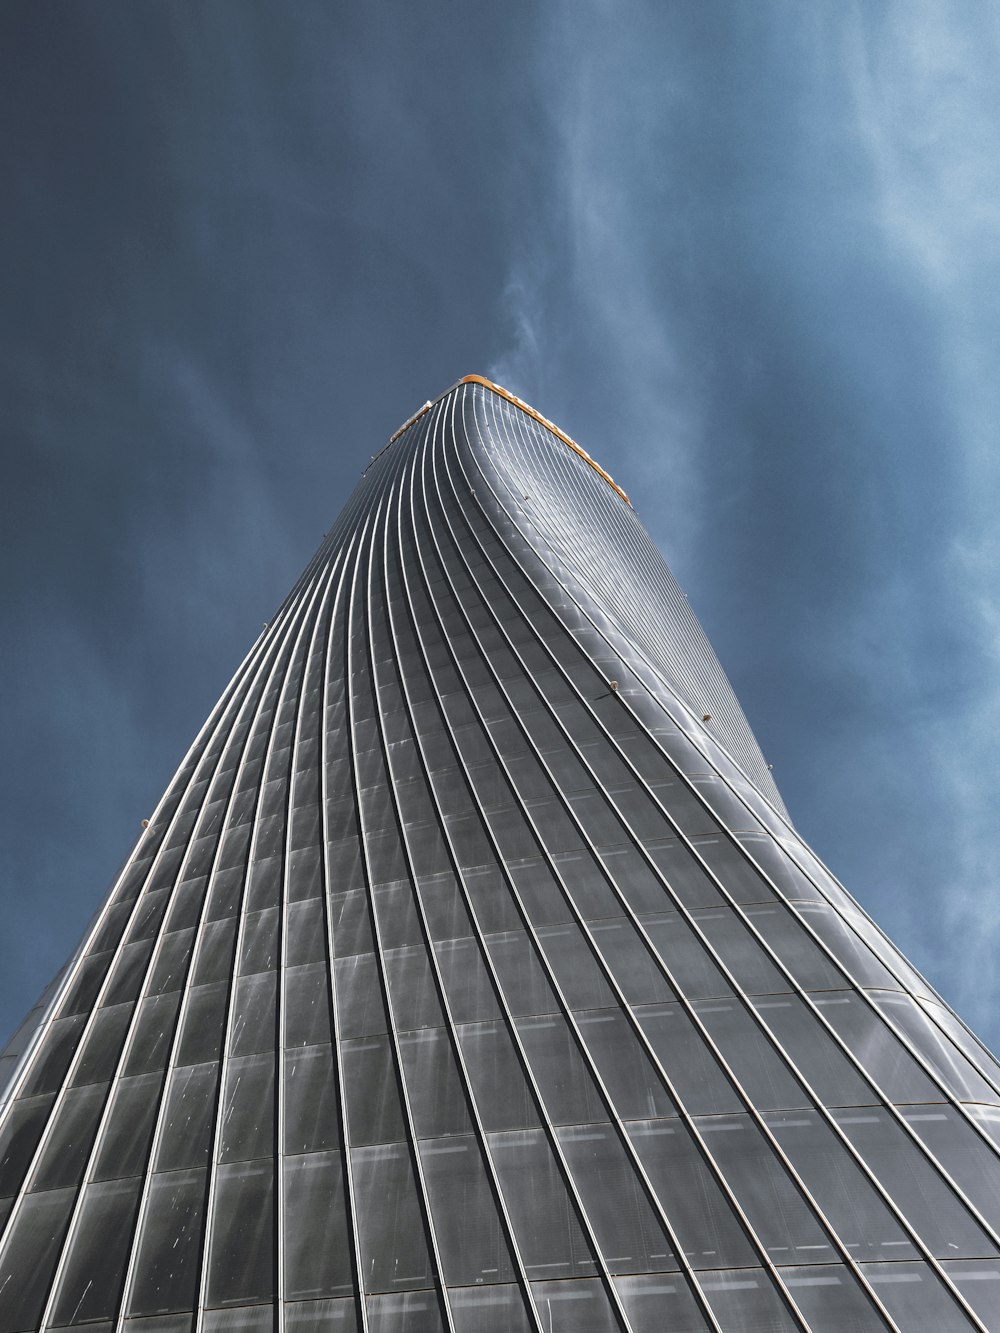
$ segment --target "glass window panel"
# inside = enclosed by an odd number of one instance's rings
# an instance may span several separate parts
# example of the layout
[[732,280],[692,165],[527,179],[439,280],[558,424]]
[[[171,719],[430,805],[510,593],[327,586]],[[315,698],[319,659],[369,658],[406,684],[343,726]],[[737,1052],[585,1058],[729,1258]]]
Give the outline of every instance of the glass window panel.
[[[795,1333],[801,1327],[790,1310],[777,1285],[763,1269],[738,1269],[700,1274],[699,1285],[713,1312],[726,1333]],[[692,1328],[697,1329],[702,1325],[692,1323]]]
[[[595,943],[630,1004],[642,1004],[673,999],[675,994],[655,954],[649,949],[631,921],[624,918],[595,922],[591,927]],[[601,1007],[599,1005],[573,1007]]]
[[[674,904],[668,889],[636,848],[630,845],[602,850],[599,857],[611,878],[635,913],[653,913],[665,910]],[[693,875],[699,878],[707,887],[702,893],[692,893],[696,906],[719,901],[718,892],[687,850],[682,848]],[[665,847],[655,853],[659,863]],[[668,883],[674,887],[670,874],[665,872]],[[680,847],[676,840],[672,840],[671,846]],[[678,894],[682,901],[687,901],[682,894]]]
[[248,868],[247,883],[243,907],[245,911],[255,911],[274,906],[280,901],[283,870],[283,858],[279,855],[263,857],[255,855]]
[[238,921],[236,915],[221,920],[208,922],[203,926],[191,983],[195,985],[228,980],[232,971],[233,957]]
[[674,1003],[636,1009],[636,1015],[661,1065],[669,1077],[680,1100],[691,1114],[706,1114],[735,1112],[743,1109],[743,1104],[711,1049],[680,1004]]
[[725,888],[727,895],[736,903],[758,903],[772,901],[774,892],[765,882],[756,869],[742,853],[740,842],[718,836],[714,837],[698,837],[693,840],[694,849]]
[[158,1072],[124,1079],[117,1082],[92,1173],[92,1179],[100,1180],[139,1175],[144,1172],[159,1108],[162,1075]]
[[556,1013],[559,1005],[527,933],[522,930],[509,930],[503,934],[494,934],[487,938],[489,953],[495,966],[507,1003],[514,1014]]
[[209,922],[237,915],[240,911],[244,882],[244,872],[242,867],[216,869],[210,880],[205,911],[205,921]]
[[196,927],[201,917],[206,887],[206,880],[185,882],[177,886],[174,892],[166,923],[167,930],[172,933]]
[[474,912],[482,930],[488,934],[517,929],[522,926],[522,918],[502,872],[496,866],[472,870],[463,870],[462,877],[470,898]]
[[[846,899],[846,895],[837,892],[837,910],[830,915],[833,921],[838,923],[840,916],[846,922],[874,954],[911,994],[934,1000],[936,995],[929,985],[856,904]],[[899,983],[894,979],[888,986],[895,986]],[[826,914],[819,918],[824,919]]]
[[206,1171],[194,1170],[154,1175],[150,1181],[148,1205],[139,1235],[139,1243],[128,1313],[133,1315],[158,1314],[192,1309],[196,1300],[207,1183]]
[[624,910],[618,896],[609,883],[598,862],[589,851],[560,853],[554,859],[556,867],[566,886],[578,912],[586,920],[595,920],[622,915]]
[[522,1292],[516,1284],[499,1284],[475,1287],[449,1289],[449,1303],[456,1333],[496,1333],[500,1329],[505,1333],[535,1333],[536,1325],[525,1308]]
[[85,1024],[87,1016],[82,1014],[54,1021],[43,1038],[39,1049],[34,1058],[30,1073],[21,1089],[21,1096],[28,1096],[55,1091],[62,1082]]
[[[547,860],[538,857],[509,863],[508,869],[516,892],[520,897],[526,914],[534,926],[549,925],[574,920],[574,913]],[[582,853],[577,853],[572,855],[581,860]]]
[[127,1076],[163,1070],[166,1066],[181,998],[180,991],[141,1000],[137,1008],[137,1014],[123,1071]]
[[285,1295],[289,1299],[302,1299],[349,1294],[353,1290],[352,1243],[346,1208],[342,1158],[339,1152],[322,1152],[285,1158],[283,1175],[285,1201],[284,1262]]
[[78,1184],[81,1179],[92,1145],[107,1093],[107,1085],[92,1085],[86,1087],[69,1089],[64,1095],[50,1123],[48,1135],[30,1185],[31,1190],[48,1190]]
[[71,1188],[24,1196],[0,1259],[0,1327],[8,1331],[33,1329],[38,1327],[69,1221],[77,1190]]
[[275,1285],[274,1242],[274,1162],[269,1160],[226,1165],[217,1168],[209,1254],[207,1304],[224,1305],[272,1299]]
[[145,995],[163,994],[180,989],[184,986],[196,932],[193,928],[176,930],[161,938],[144,989]]
[[813,1104],[811,1100],[788,1069],[777,1049],[743,1002],[735,1000],[697,1001],[693,1007],[752,1104],[759,1109],[782,1109]]
[[307,898],[315,898],[323,896],[324,889],[323,866],[323,855],[319,846],[299,846],[288,856],[288,902],[300,902]]
[[194,1064],[217,1060],[221,1051],[229,989],[227,982],[218,982],[194,988],[187,992],[187,1006],[181,1021],[182,1025],[176,1064]]
[[575,1015],[583,1038],[619,1114],[623,1119],[668,1116],[676,1113],[676,1107],[643,1045],[639,1035],[624,1012],[617,1009],[586,1011]]
[[[940,1028],[973,1065],[988,1079],[994,1089],[1000,1089],[1000,1065],[990,1051],[960,1021],[955,1015],[937,1002],[923,1001],[920,1010],[927,1015],[935,1029]],[[998,1098],[995,1091],[988,1099],[996,1104]]]
[[504,1129],[540,1124],[539,1114],[522,1069],[510,1032],[503,1021],[459,1026],[458,1032],[478,1110],[486,1129]]
[[109,1081],[112,1076],[119,1060],[135,1005],[128,1003],[96,1011],[91,1029],[85,1038],[71,1080],[73,1086]]
[[[602,792],[592,791],[572,796],[570,800],[571,807],[587,832],[588,836],[597,848],[615,845],[627,841],[625,829],[618,815]],[[663,832],[662,828],[658,827],[656,832]]]
[[766,1113],[764,1118],[810,1194],[856,1259],[908,1259],[916,1257],[914,1249],[903,1230],[833,1132],[816,1112],[803,1110],[789,1113]]
[[234,986],[230,1026],[229,1049],[230,1056],[248,1055],[274,1049],[276,1042],[276,1002],[277,974],[272,971],[252,974],[238,978]]
[[242,975],[271,970],[277,966],[281,915],[280,907],[273,907],[247,914],[244,919],[244,933],[242,938],[238,971]]
[[169,889],[155,889],[143,894],[136,906],[136,914],[132,918],[132,923],[129,927],[127,936],[128,944],[134,944],[138,940],[150,940],[160,928],[160,924],[169,895]]
[[488,1135],[489,1144],[516,1239],[528,1277],[540,1279],[595,1271],[595,1261],[581,1227],[577,1212],[544,1131],[535,1129]]
[[826,1265],[815,1267],[798,1267],[779,1270],[792,1299],[801,1312],[809,1328],[821,1333],[885,1333],[886,1324],[852,1273],[841,1265]]
[[422,944],[423,936],[413,888],[408,879],[398,883],[376,889],[373,894],[377,911],[383,949],[387,949]]
[[889,1101],[899,1103],[938,1101],[942,1099],[941,1091],[921,1068],[902,1044],[881,1020],[877,1012],[859,995],[847,992],[831,996],[814,996],[819,1011],[844,1041],[866,1071],[870,1071],[872,1077]]
[[[702,941],[680,913],[671,911],[642,918],[642,924],[672,977],[680,993],[690,998],[699,998],[732,995],[733,989],[711,957]],[[699,911],[696,915],[698,926],[707,932],[711,945],[719,947],[711,932],[712,918],[726,912],[726,908],[712,911]],[[672,998],[672,996],[660,996],[656,998]]]
[[449,1284],[461,1285],[510,1280],[515,1274],[478,1142],[470,1134],[420,1142],[421,1159],[428,1192],[434,1229],[440,1251],[444,1280]]
[[117,902],[107,909],[101,927],[91,943],[91,953],[103,955],[104,951],[114,949],[120,939],[125,923],[129,916],[131,908],[129,902]]
[[970,1258],[997,1255],[995,1247],[917,1146],[886,1110],[871,1108],[860,1112],[837,1112],[834,1117],[895,1203],[935,1256],[941,1258]]
[[874,1092],[856,1070],[804,1001],[797,994],[778,999],[755,999],[751,1003],[789,1060],[822,1103],[829,1106],[842,1105],[867,1105],[876,1100]]
[[397,1027],[402,1030],[411,1030],[423,1027],[438,1027],[444,1025],[444,1018],[431,965],[425,947],[421,945],[385,951],[383,956],[389,992]]
[[340,1141],[334,1056],[330,1046],[298,1048],[284,1052],[284,1148],[288,1154],[335,1147]]
[[127,945],[122,949],[112,970],[108,986],[101,1000],[102,1006],[113,1006],[136,999],[139,995],[146,969],[147,963],[152,951],[152,940],[145,940],[138,943]]
[[[903,1110],[903,1118],[929,1149],[951,1178],[994,1228],[1000,1229],[1000,1164],[995,1148],[981,1137],[956,1108],[942,1105]],[[983,1111],[989,1114],[991,1108],[980,1108],[980,1114],[976,1118],[989,1133],[992,1124],[981,1117]],[[994,1132],[1000,1127],[994,1119],[992,1125]]]
[[[773,838],[766,835],[741,834],[736,840],[750,855],[777,890],[778,894],[789,901],[820,900],[822,895],[807,877],[779,846]],[[747,898],[746,901],[765,901],[771,898],[774,891],[770,886],[761,884],[761,889],[756,898]]]
[[224,1309],[206,1310],[203,1315],[201,1326],[205,1333],[272,1333],[275,1321],[274,1306],[270,1303]]
[[490,812],[488,816],[491,829],[504,861],[511,862],[537,858],[540,850],[537,840],[526,818],[524,811],[519,806]]
[[996,1261],[943,1261],[943,1268],[987,1328],[1000,1327],[1000,1265]]
[[388,1025],[379,970],[373,954],[359,954],[336,959],[335,972],[339,1010],[338,1020],[341,1038],[368,1035],[388,1031]]
[[93,1006],[113,955],[111,951],[92,956],[82,959],[75,979],[59,1010],[60,1014],[64,1016],[88,1012]]
[[607,1118],[607,1110],[596,1083],[586,1065],[574,1035],[563,1014],[517,1020],[517,1028],[544,1103],[548,1120],[556,1124],[580,1124]]
[[[451,841],[455,864],[461,868],[487,865],[493,861],[493,848],[482,816],[478,811],[474,810],[454,818],[447,818],[447,830]],[[426,867],[428,871],[445,869],[444,864]],[[424,862],[418,861],[418,866],[423,869]]]
[[471,1126],[465,1091],[449,1033],[443,1029],[422,1029],[416,1032],[402,1034],[399,1041],[411,1112],[417,1136],[436,1137],[447,1134],[468,1132]]
[[344,1041],[341,1047],[349,1129],[351,1142],[360,1145],[401,1140],[406,1136],[394,1056],[389,1038],[385,1034]]
[[445,1326],[439,1306],[436,1291],[409,1291],[373,1296],[368,1299],[368,1333],[445,1333]]
[[286,1302],[284,1307],[285,1327],[290,1333],[359,1333],[357,1305],[354,1299],[344,1298],[301,1302]]
[[595,1279],[585,1280],[533,1281],[531,1287],[538,1314],[546,1333],[618,1333],[620,1325],[610,1300],[601,1282]]
[[755,1253],[729,1202],[688,1130],[678,1121],[659,1121],[632,1122],[627,1128],[644,1166],[692,1266],[697,1269],[751,1265],[755,1262]]
[[819,902],[798,903],[795,911],[831,950],[845,971],[859,986],[873,988],[900,989],[901,985],[878,959],[868,946],[849,926],[844,918],[829,907]]
[[[940,1029],[931,1022],[926,1014],[909,996],[881,993],[872,996],[877,1008],[903,1033],[903,1038],[928,1064],[948,1091],[958,1100],[996,1102],[999,1096],[982,1075]],[[934,1099],[940,1099],[941,1094],[937,1093]]]
[[[964,1113],[979,1126],[982,1131],[992,1142],[995,1147],[1000,1148],[1000,1109],[993,1106],[975,1106],[967,1105],[962,1108]],[[905,1113],[907,1119],[911,1118],[910,1112]],[[934,1107],[935,1111],[943,1108]]]
[[608,1123],[560,1128],[557,1133],[590,1223],[609,1270],[613,1273],[669,1271],[678,1267],[670,1241],[646,1194],[616,1129]]
[[866,1264],[864,1274],[898,1326],[907,1329],[932,1329],[936,1333],[967,1333],[971,1325],[955,1300],[933,1270],[926,1263]]
[[274,1053],[268,1053],[229,1060],[226,1070],[226,1088],[220,1130],[219,1160],[224,1162],[248,1160],[271,1155],[274,1149],[275,1083]]
[[[547,959],[558,984],[571,1008],[587,1008],[602,1007],[615,1002],[616,996],[600,969],[592,949],[579,927],[572,922],[559,926],[542,927],[537,933],[540,946]],[[608,931],[602,931],[597,937],[603,943]],[[602,922],[599,926],[611,924]]]
[[[433,940],[444,940],[471,935],[473,931],[469,914],[455,875],[450,873],[420,878],[418,882],[418,892],[425,911],[429,933]],[[468,878],[475,878],[475,872],[462,872]],[[484,929],[502,928],[494,925],[484,925]]]
[[201,1065],[186,1066],[172,1071],[168,1082],[156,1159],[156,1170],[170,1171],[182,1168],[199,1166],[208,1161],[214,1118],[219,1067],[215,1062]]
[[769,1142],[748,1115],[699,1118],[696,1123],[706,1146],[771,1260],[776,1263],[813,1262],[835,1262],[838,1256],[824,1230]]
[[297,967],[287,967],[284,971],[284,1043],[286,1047],[328,1044],[331,1040],[331,1003],[327,968],[324,961]]
[[718,822],[697,797],[681,781],[670,783],[658,783],[652,789],[653,795],[665,808],[673,821],[681,832],[689,836],[717,833],[719,826]]
[[400,880],[406,877],[408,873],[407,857],[401,837],[397,830],[393,829],[385,832],[371,832],[367,834],[366,841],[370,870],[371,882],[375,884],[387,883]]
[[432,1285],[432,1268],[409,1150],[405,1143],[351,1149],[362,1263],[366,1290],[373,1292],[425,1287]]
[[[843,990],[849,983],[844,974],[809,935],[796,913],[779,903],[750,906],[746,909],[747,915],[766,940],[799,986],[806,990]],[[788,982],[783,979],[772,990],[790,990]]]
[[483,959],[477,939],[466,937],[439,942],[435,947],[435,952],[453,1018],[456,1022],[471,1022],[499,1017],[500,1010],[491,978]]
[[[656,1276],[619,1277],[614,1282],[634,1333],[703,1333],[710,1326],[688,1284],[680,1277]],[[726,1333],[743,1333],[744,1328],[750,1333],[784,1333],[783,1325],[775,1325],[773,1331],[769,1325],[735,1323],[723,1323]],[[709,1280],[715,1279],[716,1274],[712,1274]]]
[[121,1296],[125,1271],[132,1245],[134,1223],[139,1203],[142,1180],[134,1178],[92,1184],[86,1188],[52,1315],[52,1323],[81,1324],[97,1319],[114,1319]]
[[18,1191],[34,1154],[49,1116],[54,1099],[54,1094],[17,1100],[10,1110],[0,1132],[0,1197],[12,1195]]
[[370,953],[374,948],[368,895],[364,889],[355,889],[332,897],[330,901],[330,913],[335,955],[342,958],[352,955]]

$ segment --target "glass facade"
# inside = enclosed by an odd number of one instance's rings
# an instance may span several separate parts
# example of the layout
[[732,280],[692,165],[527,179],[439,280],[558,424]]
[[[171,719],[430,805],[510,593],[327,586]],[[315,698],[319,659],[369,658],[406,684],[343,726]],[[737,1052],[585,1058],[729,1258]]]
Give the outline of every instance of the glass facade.
[[571,441],[504,392],[470,376],[418,415],[372,461],[344,513],[245,660],[187,755],[80,947],[0,1059],[0,1333],[83,1327],[137,1333],[294,1330],[298,1333],[760,1333],[1000,1329],[1000,1068],[797,837],[737,701],[686,601],[621,491]]

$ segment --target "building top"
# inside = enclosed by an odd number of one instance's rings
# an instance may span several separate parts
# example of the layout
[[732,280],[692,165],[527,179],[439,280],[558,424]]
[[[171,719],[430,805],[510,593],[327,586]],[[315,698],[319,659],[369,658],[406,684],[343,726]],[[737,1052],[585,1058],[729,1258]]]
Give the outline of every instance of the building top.
[[[429,400],[416,412],[409,417],[390,438],[384,448],[388,448],[399,438],[432,407],[464,384],[478,384],[507,400],[545,428],[587,462],[631,508],[631,503],[625,491],[615,483],[611,476],[574,440],[551,421],[526,402],[505,388],[480,375],[470,374],[464,376],[433,400]],[[383,450],[372,456],[372,463]]]

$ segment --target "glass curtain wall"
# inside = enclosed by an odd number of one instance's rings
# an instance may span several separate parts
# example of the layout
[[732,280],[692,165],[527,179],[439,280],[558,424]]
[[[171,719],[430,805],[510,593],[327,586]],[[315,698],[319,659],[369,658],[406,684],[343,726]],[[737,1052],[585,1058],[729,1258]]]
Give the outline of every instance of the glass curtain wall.
[[76,954],[30,1014],[0,1062],[0,1333],[89,1327],[102,1333],[320,1333],[831,1333],[1000,1329],[1000,1067],[797,837],[741,709],[687,602],[623,493],[572,441],[501,389],[470,376],[419,414],[377,455],[305,573],[249,652],[188,754]]

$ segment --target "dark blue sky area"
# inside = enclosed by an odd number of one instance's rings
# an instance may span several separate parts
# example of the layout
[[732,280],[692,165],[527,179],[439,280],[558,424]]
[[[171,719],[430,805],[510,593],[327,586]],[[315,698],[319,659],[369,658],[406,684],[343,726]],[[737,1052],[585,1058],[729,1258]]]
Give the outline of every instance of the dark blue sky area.
[[0,148],[4,181],[0,369],[3,415],[3,553],[0,1042],[72,948],[210,706],[334,518],[369,457],[413,410],[467,372],[488,373],[559,423],[617,478],[674,567],[735,685],[799,829],[906,952],[993,1047],[1000,1045],[1000,826],[996,797],[1000,760],[1000,455],[1000,11],[987,0],[887,0],[880,4],[597,0],[476,6],[159,0],[95,4],[8,0],[0,17]]

